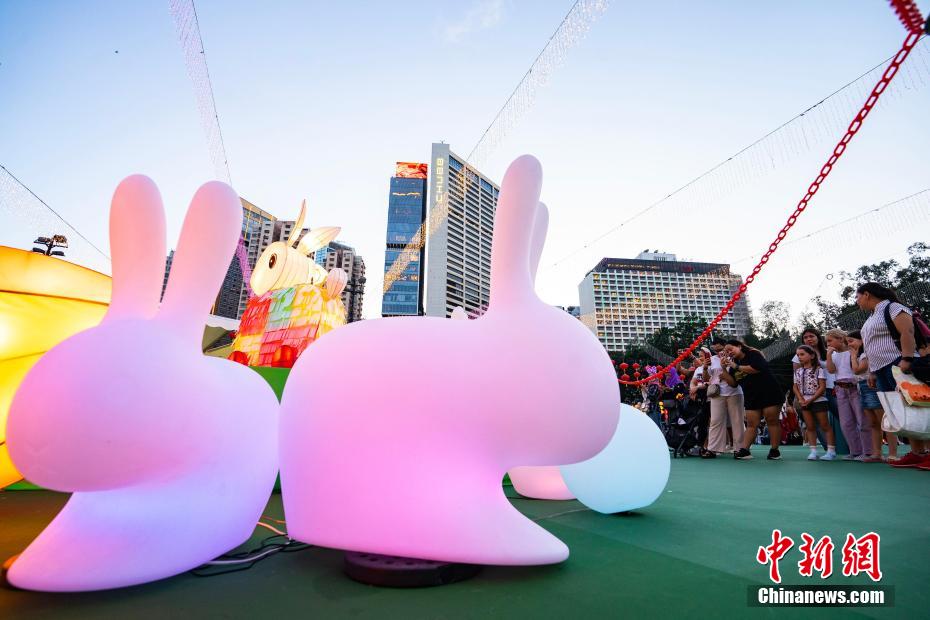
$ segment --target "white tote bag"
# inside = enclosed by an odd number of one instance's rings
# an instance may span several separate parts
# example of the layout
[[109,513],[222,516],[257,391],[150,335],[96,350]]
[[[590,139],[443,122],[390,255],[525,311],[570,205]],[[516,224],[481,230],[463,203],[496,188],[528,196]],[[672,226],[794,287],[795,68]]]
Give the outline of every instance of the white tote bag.
[[878,392],[877,394],[884,410],[885,414],[882,421],[882,430],[917,439],[930,439],[930,409],[922,407],[911,407],[906,404],[901,394],[897,391],[890,392]]

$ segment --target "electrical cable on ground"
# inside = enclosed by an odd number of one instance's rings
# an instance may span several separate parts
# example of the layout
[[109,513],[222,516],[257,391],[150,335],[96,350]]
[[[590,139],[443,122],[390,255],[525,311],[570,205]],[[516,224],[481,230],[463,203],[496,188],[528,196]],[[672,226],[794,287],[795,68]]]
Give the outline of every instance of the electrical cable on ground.
[[[291,538],[285,532],[259,520],[257,526],[274,531],[274,535],[264,538],[256,548],[241,552],[225,554],[189,572],[196,576],[205,577],[227,574],[249,569],[259,562],[278,553],[289,553],[311,549],[313,545],[302,543]],[[280,523],[285,523],[283,521],[262,516],[262,518]]]

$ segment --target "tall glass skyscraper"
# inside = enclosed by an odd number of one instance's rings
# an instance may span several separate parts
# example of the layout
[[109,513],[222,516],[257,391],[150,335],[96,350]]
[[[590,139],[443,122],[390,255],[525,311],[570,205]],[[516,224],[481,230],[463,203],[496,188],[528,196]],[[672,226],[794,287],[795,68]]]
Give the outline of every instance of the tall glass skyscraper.
[[[395,175],[390,180],[385,260],[385,275],[415,237],[426,216],[427,164],[397,162]],[[423,271],[425,252],[422,247],[417,250],[411,250],[408,264],[402,273],[383,294],[382,307],[382,317],[423,315]]]

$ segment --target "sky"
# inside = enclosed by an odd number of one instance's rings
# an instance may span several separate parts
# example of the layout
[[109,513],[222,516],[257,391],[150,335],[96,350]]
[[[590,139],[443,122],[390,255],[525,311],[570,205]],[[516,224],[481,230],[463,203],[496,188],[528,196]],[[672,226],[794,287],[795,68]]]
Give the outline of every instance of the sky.
[[[535,101],[481,168],[499,182],[508,163],[523,153],[535,154],[544,167],[543,198],[552,218],[536,286],[542,300],[555,305],[577,305],[579,281],[603,256],[630,257],[647,248],[675,253],[682,259],[729,263],[744,276],[793,209],[840,136],[838,115],[851,115],[863,92],[838,96],[823,115],[809,114],[802,133],[770,144],[784,160],[749,174],[723,171],[596,242],[592,240],[745,147],[895,53],[904,39],[904,29],[884,0],[788,0],[776,3],[670,1],[657,4],[615,0],[537,93]],[[476,0],[416,2],[255,2],[197,0],[196,7],[234,188],[241,196],[282,219],[294,219],[302,198],[309,199],[309,224],[342,226],[340,241],[353,245],[367,262],[368,278],[364,316],[379,317],[389,182],[395,161],[428,161],[431,142],[445,141],[459,154],[468,154],[571,6],[571,1]],[[149,174],[160,187],[168,214],[168,248],[174,247],[188,202],[200,184],[214,178],[214,168],[167,0],[126,2],[35,2],[0,0],[0,163],[107,254],[107,206],[117,183],[131,173]],[[929,188],[930,41],[922,41],[884,101],[871,116],[791,234],[796,237]],[[930,222],[910,212],[885,230],[867,220],[787,247],[768,264],[748,293],[753,308],[770,299],[786,301],[797,316],[815,294],[835,294],[838,271],[903,253],[911,242],[930,239]],[[66,231],[34,198],[0,184],[0,244],[27,247],[34,236]],[[72,233],[69,259],[109,273],[109,262]]]

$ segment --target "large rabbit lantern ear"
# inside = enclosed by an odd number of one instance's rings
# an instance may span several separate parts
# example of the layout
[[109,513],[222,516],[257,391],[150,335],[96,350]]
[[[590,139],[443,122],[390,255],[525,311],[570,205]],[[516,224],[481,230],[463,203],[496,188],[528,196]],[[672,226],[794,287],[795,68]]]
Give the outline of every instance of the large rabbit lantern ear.
[[542,181],[542,169],[537,159],[530,155],[523,155],[513,162],[504,175],[495,216],[495,228],[492,246],[491,277],[491,300],[488,311],[520,307],[537,300],[531,276],[530,261],[532,241],[535,231]]
[[112,260],[112,298],[105,320],[127,318],[151,318],[157,311],[165,269],[166,239],[165,215],[160,194],[156,185],[150,178],[142,175],[133,175],[123,180],[115,190],[111,205],[110,220],[110,248]]
[[159,318],[173,322],[184,338],[200,343],[204,322],[224,278],[241,232],[242,220],[242,208],[237,194],[227,185],[217,181],[205,183],[195,194],[185,218],[160,312]]
[[301,240],[296,249],[300,253],[307,256],[311,253],[326,246],[337,237],[341,231],[341,227],[321,227],[310,230]]
[[287,247],[292,247],[299,237],[306,217],[306,198],[301,202],[301,207],[299,215],[289,236],[286,243]]

